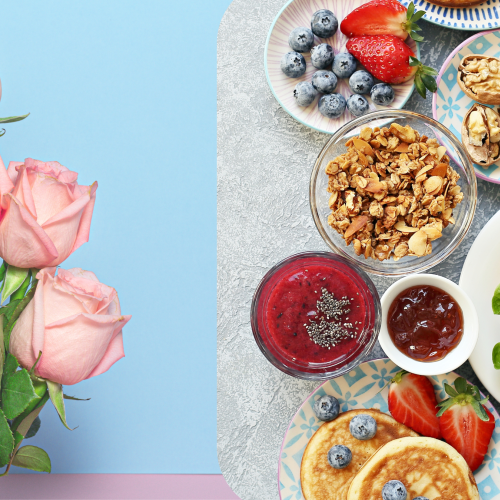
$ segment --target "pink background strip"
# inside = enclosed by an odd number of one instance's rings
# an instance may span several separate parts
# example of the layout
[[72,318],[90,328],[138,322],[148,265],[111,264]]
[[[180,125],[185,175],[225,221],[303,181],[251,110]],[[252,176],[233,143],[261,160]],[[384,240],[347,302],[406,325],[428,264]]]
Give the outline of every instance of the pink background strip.
[[56,474],[52,475],[30,474],[14,474],[0,479],[0,500],[25,500],[29,499],[50,500],[153,500],[239,500],[239,498],[230,488],[222,475],[182,474]]

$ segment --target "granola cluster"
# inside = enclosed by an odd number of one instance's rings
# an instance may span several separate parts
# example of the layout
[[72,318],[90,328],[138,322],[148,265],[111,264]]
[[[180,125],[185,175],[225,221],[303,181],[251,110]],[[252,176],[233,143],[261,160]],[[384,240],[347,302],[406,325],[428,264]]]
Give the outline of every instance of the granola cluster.
[[331,213],[328,217],[328,224],[344,237],[347,245],[353,243],[355,254],[382,261],[392,257],[396,261],[405,256],[423,256],[432,253],[432,241],[441,238],[444,227],[455,222],[452,211],[463,199],[463,194],[457,182],[460,176],[449,164],[450,159],[446,154],[446,148],[438,144],[437,140],[422,136],[408,125],[404,127],[393,122],[389,128],[363,128],[359,136],[349,140],[346,144],[348,151],[328,163],[325,171],[329,178],[327,191],[332,193],[328,202]]

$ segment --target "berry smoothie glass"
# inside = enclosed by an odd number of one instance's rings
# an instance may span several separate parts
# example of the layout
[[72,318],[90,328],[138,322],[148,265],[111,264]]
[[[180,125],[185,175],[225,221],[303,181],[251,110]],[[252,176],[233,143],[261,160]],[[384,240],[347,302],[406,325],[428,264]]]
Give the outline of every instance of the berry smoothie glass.
[[251,308],[251,325],[256,342],[263,353],[272,364],[287,374],[303,379],[324,380],[339,376],[349,372],[358,365],[372,349],[377,339],[381,323],[381,308],[378,294],[372,281],[359,267],[340,256],[325,252],[306,252],[289,257],[275,265],[262,279],[254,295]]

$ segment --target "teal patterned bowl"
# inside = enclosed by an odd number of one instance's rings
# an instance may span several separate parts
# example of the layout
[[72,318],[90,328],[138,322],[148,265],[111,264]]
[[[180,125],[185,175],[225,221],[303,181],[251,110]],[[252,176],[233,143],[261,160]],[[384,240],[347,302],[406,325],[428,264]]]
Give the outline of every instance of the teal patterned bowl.
[[[463,57],[469,54],[477,54],[500,57],[500,29],[495,31],[479,33],[466,40],[453,51],[443,65],[437,78],[438,90],[433,96],[432,106],[434,119],[438,121],[450,130],[457,138],[461,141],[461,128],[463,119],[466,113],[475,102],[462,91],[457,82],[457,73],[459,64]],[[494,164],[486,168],[478,165],[474,165],[477,177],[493,183],[500,183],[500,160]]]
[[[363,363],[344,376],[324,382],[306,399],[293,418],[285,434],[280,454],[278,470],[278,483],[281,500],[299,500],[303,499],[300,481],[300,467],[303,453],[311,437],[323,422],[317,419],[313,411],[313,405],[318,398],[326,394],[336,397],[339,401],[342,412],[353,409],[374,408],[389,414],[387,400],[388,391],[387,384],[400,369],[390,359],[380,359]],[[484,462],[474,475],[482,500],[500,499],[500,424],[499,415],[489,401],[485,404],[494,416],[496,425]],[[444,390],[444,383],[452,384],[459,375],[454,372],[442,375],[429,377],[433,383],[438,401],[448,398]]]

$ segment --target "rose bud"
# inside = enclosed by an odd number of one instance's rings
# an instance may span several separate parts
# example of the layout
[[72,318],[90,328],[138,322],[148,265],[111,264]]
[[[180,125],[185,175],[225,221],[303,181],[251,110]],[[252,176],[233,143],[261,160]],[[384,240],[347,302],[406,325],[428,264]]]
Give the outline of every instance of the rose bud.
[[37,274],[38,284],[33,298],[20,316],[11,333],[9,350],[17,359],[21,366],[29,370],[34,365],[41,350],[42,354],[35,368],[35,375],[65,385],[71,385],[100,374],[108,370],[113,364],[124,356],[122,333],[122,329],[132,316],[122,316],[116,289],[100,283],[94,273],[77,268],[67,270],[59,269],[56,276],[56,267],[42,269]]
[[7,171],[0,157],[0,256],[10,265],[22,268],[40,268],[58,265],[80,246],[88,241],[91,220],[96,196],[97,182],[88,187],[77,184],[78,174],[69,170],[57,162],[43,162],[29,158],[23,163],[11,161]]

